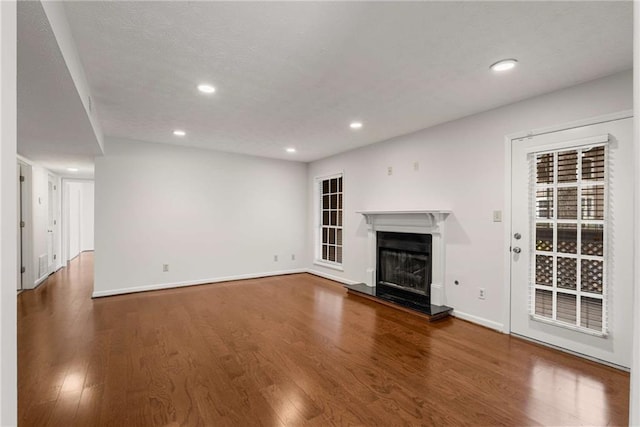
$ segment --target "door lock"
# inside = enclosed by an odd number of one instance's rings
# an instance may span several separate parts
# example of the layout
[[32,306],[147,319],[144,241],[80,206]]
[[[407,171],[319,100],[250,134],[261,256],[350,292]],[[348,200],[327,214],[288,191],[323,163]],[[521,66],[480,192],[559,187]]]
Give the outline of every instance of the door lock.
[[517,240],[521,239],[522,235],[519,233],[515,233],[513,237]]
[[517,254],[521,253],[521,248],[519,247],[514,247],[512,250],[513,252]]

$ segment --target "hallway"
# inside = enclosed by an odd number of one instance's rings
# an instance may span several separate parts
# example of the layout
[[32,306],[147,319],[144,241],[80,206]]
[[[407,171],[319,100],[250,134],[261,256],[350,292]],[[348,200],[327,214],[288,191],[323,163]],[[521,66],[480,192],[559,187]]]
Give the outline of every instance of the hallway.
[[20,426],[281,425],[419,425],[503,424],[508,425],[623,425],[627,424],[629,374],[517,339],[454,318],[428,325],[422,318],[346,295],[342,288],[327,280],[306,274],[283,276],[126,295],[92,300],[93,252],[83,253],[34,291],[23,292],[18,298],[19,416]]

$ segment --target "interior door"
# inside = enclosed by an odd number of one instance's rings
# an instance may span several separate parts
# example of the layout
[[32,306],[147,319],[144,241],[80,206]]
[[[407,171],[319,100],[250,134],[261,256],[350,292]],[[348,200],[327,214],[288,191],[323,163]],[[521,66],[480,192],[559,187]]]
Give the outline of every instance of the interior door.
[[23,263],[22,245],[23,231],[22,204],[22,176],[21,165],[19,162],[17,165],[17,217],[18,221],[17,228],[17,290],[23,290],[22,280],[24,274],[22,268],[24,264]]
[[56,233],[57,221],[57,203],[58,199],[57,194],[57,183],[55,177],[49,175],[48,180],[48,208],[47,231],[47,242],[48,264],[48,274],[55,272],[57,254],[55,252]]
[[633,219],[632,117],[512,141],[511,296],[511,333],[532,339],[624,367],[630,367],[631,352]]

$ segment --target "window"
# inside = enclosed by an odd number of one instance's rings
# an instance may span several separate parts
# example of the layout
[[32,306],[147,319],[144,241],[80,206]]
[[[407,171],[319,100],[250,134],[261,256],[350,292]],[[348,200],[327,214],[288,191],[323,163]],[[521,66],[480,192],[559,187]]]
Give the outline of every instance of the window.
[[607,334],[606,316],[607,304],[606,216],[607,184],[606,163],[607,145],[600,145],[532,154],[535,181],[532,186],[532,219],[535,236],[531,260],[531,314],[534,318],[592,333]]
[[319,187],[319,204],[320,208],[319,213],[320,217],[319,226],[319,243],[317,260],[337,265],[342,265],[343,253],[343,179],[342,174],[327,177],[321,178],[317,180]]

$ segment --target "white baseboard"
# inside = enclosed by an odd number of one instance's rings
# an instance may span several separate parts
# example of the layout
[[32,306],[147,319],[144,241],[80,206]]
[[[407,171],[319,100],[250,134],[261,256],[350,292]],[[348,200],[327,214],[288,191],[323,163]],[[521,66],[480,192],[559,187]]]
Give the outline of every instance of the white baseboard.
[[49,277],[49,274],[47,273],[35,281],[32,288],[30,289],[34,289],[36,288],[42,283]]
[[355,281],[343,278],[322,272],[317,270],[311,269],[307,269],[306,272],[310,274],[314,275],[331,280],[341,283],[351,285],[362,283],[362,282]]
[[149,291],[176,288],[199,285],[229,281],[242,280],[273,276],[301,273],[307,272],[307,269],[293,269],[280,271],[239,275],[214,278],[168,283],[137,286],[111,290],[101,291],[93,291],[92,298],[104,297],[125,294]]
[[493,321],[480,317],[459,311],[454,309],[452,313],[453,316],[470,322],[475,323],[488,328],[504,333],[504,327],[502,323],[497,322]]

